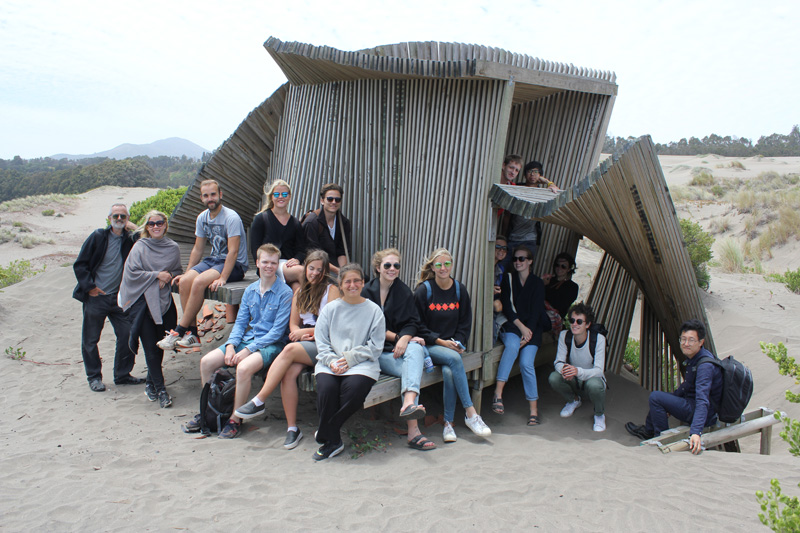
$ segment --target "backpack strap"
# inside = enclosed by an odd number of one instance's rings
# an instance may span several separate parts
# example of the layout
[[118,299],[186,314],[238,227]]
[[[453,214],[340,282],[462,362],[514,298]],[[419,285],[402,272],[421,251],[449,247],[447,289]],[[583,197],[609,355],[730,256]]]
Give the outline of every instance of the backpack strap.
[[[589,345],[590,353],[592,357],[594,364],[597,341],[597,337],[598,333],[593,331],[589,331]],[[569,362],[569,359],[573,337],[571,330],[567,329],[565,336],[565,342],[567,350],[566,355],[566,362]]]
[[[425,280],[423,283],[426,289],[427,302],[430,303],[432,299],[432,290],[430,280]],[[456,280],[454,280],[456,291],[457,302],[460,302],[461,290],[460,283]]]
[[209,436],[211,433],[210,429],[206,421],[206,416],[208,409],[208,402],[210,394],[210,390],[211,386],[210,382],[206,382],[201,393],[200,402],[200,428],[203,435]]

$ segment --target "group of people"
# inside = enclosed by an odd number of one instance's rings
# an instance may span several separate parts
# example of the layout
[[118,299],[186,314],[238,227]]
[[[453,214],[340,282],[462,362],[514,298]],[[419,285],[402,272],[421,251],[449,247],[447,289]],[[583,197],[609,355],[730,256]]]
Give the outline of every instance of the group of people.
[[[203,356],[199,364],[203,384],[222,367],[236,367],[234,413],[219,431],[219,438],[237,438],[244,421],[264,414],[266,400],[279,385],[288,427],[284,447],[294,449],[304,436],[297,424],[298,374],[311,366],[316,377],[319,420],[316,461],[332,457],[342,452],[341,425],[361,407],[381,372],[401,379],[402,402],[399,415],[407,424],[409,447],[426,452],[437,445],[423,435],[417,422],[428,413],[419,400],[421,377],[426,364],[441,365],[443,377],[444,442],[455,442],[455,407],[459,400],[466,412],[464,423],[477,436],[488,437],[492,433],[473,406],[462,357],[471,332],[472,310],[467,288],[452,277],[453,256],[445,247],[432,251],[420,268],[414,291],[400,280],[401,252],[394,247],[376,252],[372,259],[373,278],[367,283],[361,266],[350,261],[351,225],[341,213],[342,187],[327,183],[320,192],[321,207],[298,220],[287,211],[292,192],[287,181],[272,182],[264,209],[252,220],[249,247],[260,277],[245,289],[235,323],[225,344]],[[172,404],[162,373],[163,350],[200,345],[196,320],[206,292],[243,278],[248,266],[248,242],[238,213],[222,205],[223,190],[215,180],[205,180],[200,184],[200,195],[206,209],[197,216],[195,239],[186,271],[182,270],[179,246],[167,236],[169,218],[159,210],[147,213],[140,228],[130,223],[126,206],[117,203],[110,208],[107,228],[96,230],[85,242],[73,267],[78,283],[73,295],[83,303],[82,355],[91,391],[105,391],[97,345],[106,317],[110,320],[117,338],[113,381],[119,385],[144,384],[147,398],[165,408]],[[504,414],[503,395],[513,364],[518,359],[529,410],[528,425],[540,425],[535,358],[545,330],[558,334],[557,360],[548,382],[567,401],[560,416],[571,416],[587,395],[594,405],[594,431],[605,430],[605,338],[589,329],[594,321],[593,309],[582,303],[570,307],[579,292],[571,277],[576,265],[571,254],[558,254],[551,273],[540,278],[531,272],[540,231],[509,217],[512,238],[497,237],[495,248],[495,323],[504,348],[497,372],[492,411]],[[524,168],[528,184],[542,183],[557,192],[555,185],[543,177],[542,165],[534,161]],[[148,365],[146,379],[130,375],[140,342]],[[663,427],[660,413],[644,426],[627,428],[640,437]],[[521,159],[512,155],[503,164],[504,181],[521,170]],[[253,375],[264,376],[263,388],[248,401]],[[179,322],[170,287],[177,284],[183,313]],[[201,430],[199,414],[182,427],[187,433]],[[211,241],[211,255],[203,258],[206,241]],[[566,316],[570,330],[559,331]],[[704,373],[719,372],[707,364]],[[706,411],[713,416],[713,400]]]

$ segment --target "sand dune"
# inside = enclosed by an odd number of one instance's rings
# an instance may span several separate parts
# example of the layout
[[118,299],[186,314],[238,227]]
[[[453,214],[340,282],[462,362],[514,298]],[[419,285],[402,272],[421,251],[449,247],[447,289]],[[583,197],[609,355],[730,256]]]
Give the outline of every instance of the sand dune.
[[[285,423],[278,395],[268,401],[268,419],[248,423],[243,437],[232,441],[200,439],[182,433],[179,426],[197,410],[200,388],[198,355],[167,356],[164,373],[175,405],[163,410],[145,399],[142,386],[114,386],[111,379],[113,332],[108,326],[100,344],[108,390],[100,394],[89,391],[80,356],[81,307],[70,295],[75,282],[72,269],[55,264],[44,273],[0,291],[0,346],[24,349],[28,362],[2,357],[0,460],[0,527],[7,531],[140,530],[376,530],[465,531],[535,528],[545,531],[674,531],[680,529],[750,531],[759,527],[754,491],[767,488],[771,477],[781,478],[785,491],[796,495],[800,464],[776,435],[773,456],[759,456],[756,436],[741,441],[746,453],[662,454],[653,448],[642,448],[622,427],[629,420],[642,421],[647,411],[647,392],[623,377],[611,376],[607,407],[608,430],[600,435],[591,431],[591,407],[583,405],[570,420],[558,418],[561,402],[549,389],[544,372],[540,376],[542,427],[527,428],[521,381],[514,379],[507,385],[507,414],[501,417],[484,408],[483,415],[495,434],[487,442],[473,436],[462,423],[457,423],[458,443],[443,445],[440,424],[424,429],[439,449],[424,453],[408,449],[391,416],[395,404],[360,413],[347,427],[352,430],[364,428],[387,444],[387,452],[371,452],[353,461],[348,455],[318,464],[311,460],[316,414],[312,395],[301,393],[300,426],[306,437],[296,450],[283,450]],[[800,297],[760,276],[713,273],[711,290],[704,298],[720,354],[733,353],[752,368],[757,386],[751,405],[783,409],[800,418],[800,406],[787,403],[782,392],[793,385],[759,349],[758,341],[785,342],[794,355],[800,347],[800,332],[795,324]],[[111,200],[145,191],[107,190],[88,193],[73,218],[51,219],[72,241],[60,250],[72,255],[90,230],[99,225]],[[425,389],[421,398],[433,414],[441,413],[441,388]],[[0,265],[16,257],[14,243],[0,244]],[[578,262],[583,274],[598,256],[582,248]],[[145,374],[143,355],[138,356],[134,375]]]

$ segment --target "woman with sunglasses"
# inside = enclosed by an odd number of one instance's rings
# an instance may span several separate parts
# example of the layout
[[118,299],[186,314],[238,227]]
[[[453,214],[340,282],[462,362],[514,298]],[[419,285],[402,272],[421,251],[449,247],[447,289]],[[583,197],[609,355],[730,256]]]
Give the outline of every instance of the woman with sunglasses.
[[422,336],[432,361],[441,366],[443,381],[444,424],[443,437],[444,442],[455,442],[457,438],[453,426],[457,396],[460,400],[466,412],[465,423],[472,432],[481,437],[491,437],[491,431],[474,408],[462,359],[462,355],[470,335],[472,318],[470,297],[465,287],[450,276],[453,265],[452,255],[446,248],[438,248],[432,252],[421,266],[414,298],[424,329]]
[[497,370],[496,385],[492,405],[493,412],[504,414],[503,391],[514,363],[519,355],[519,365],[526,397],[529,403],[530,412],[528,420],[528,426],[539,425],[541,421],[538,412],[538,390],[534,363],[542,335],[542,320],[547,318],[544,314],[544,286],[542,280],[532,273],[533,254],[526,246],[519,246],[514,250],[512,268],[503,278],[501,285],[501,300],[504,313],[508,320],[501,328],[500,337],[505,347]]
[[285,449],[293,449],[298,445],[303,436],[297,424],[298,393],[297,378],[306,367],[312,367],[316,364],[317,348],[315,342],[315,324],[321,310],[329,303],[340,297],[339,289],[329,282],[329,262],[327,254],[320,250],[313,250],[307,256],[304,263],[304,274],[298,291],[294,293],[289,324],[289,337],[290,341],[270,365],[262,389],[253,399],[236,410],[235,415],[244,419],[254,418],[265,413],[265,403],[270,394],[280,385],[281,397],[288,427],[286,438],[283,445]]
[[133,246],[125,264],[118,294],[118,305],[129,314],[131,325],[129,344],[133,353],[137,352],[140,338],[148,369],[144,394],[152,402],[158,401],[161,408],[168,408],[173,402],[166,389],[162,370],[163,352],[157,345],[165,331],[169,332],[177,326],[177,314],[171,293],[170,284],[175,276],[182,273],[180,250],[178,244],[165,236],[168,229],[168,220],[166,214],[152,209],[144,217],[144,224],[140,229],[141,237]]
[[500,328],[506,319],[502,312],[502,304],[500,300],[501,282],[505,269],[505,262],[508,252],[508,245],[506,237],[501,235],[497,235],[495,241],[494,285],[493,308],[493,342],[496,342]]
[[254,216],[249,233],[249,243],[252,256],[255,262],[258,248],[264,244],[270,243],[278,247],[281,253],[280,263],[277,275],[295,291],[299,288],[304,270],[303,263],[306,247],[305,233],[299,221],[287,211],[291,196],[291,190],[288,183],[280,178],[272,183],[267,193],[266,203],[261,211]]
[[553,274],[543,274],[542,278],[545,284],[545,308],[553,328],[552,333],[557,336],[563,328],[563,320],[570,306],[578,298],[579,286],[572,279],[572,275],[575,271],[575,260],[571,254],[564,252],[557,255],[553,263]]
[[377,304],[383,311],[386,327],[386,335],[382,353],[379,360],[382,373],[401,378],[402,405],[400,412],[400,418],[407,421],[408,435],[408,446],[417,450],[426,451],[434,449],[436,445],[422,434],[417,421],[425,416],[426,410],[418,401],[425,354],[418,337],[419,319],[411,290],[399,277],[401,265],[400,252],[393,247],[376,252],[373,256],[372,265],[377,276],[369,281],[362,290],[362,296]]
[[378,361],[383,345],[386,330],[383,314],[377,305],[361,296],[361,292],[364,285],[364,273],[359,265],[351,263],[341,267],[339,274],[339,286],[342,297],[325,306],[320,312],[315,328],[316,345],[318,350],[315,371],[317,386],[317,402],[319,417],[319,428],[315,438],[321,446],[313,456],[315,460],[324,460],[341,453],[344,447],[341,437],[341,427],[348,418],[361,409],[366,398],[380,374],[380,365]]

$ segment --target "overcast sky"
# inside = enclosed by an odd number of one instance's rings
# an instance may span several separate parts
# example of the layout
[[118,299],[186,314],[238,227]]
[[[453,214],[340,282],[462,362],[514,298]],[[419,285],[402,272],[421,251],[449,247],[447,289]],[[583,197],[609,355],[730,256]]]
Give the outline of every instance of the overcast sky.
[[169,137],[184,137],[211,151],[220,145],[253,109],[286,80],[262,45],[268,36],[349,50],[405,41],[445,41],[488,45],[549,60],[616,72],[619,90],[608,133],[620,136],[651,134],[655,143],[716,134],[756,138],[773,133],[788,133],[800,120],[800,55],[799,50],[800,2],[793,0],[766,1],[574,1],[565,0],[519,1],[428,0],[337,2],[309,0],[267,1],[160,0],[119,2],[2,0],[0,7],[0,158],[49,156],[55,153],[95,153],[127,142],[141,144]]

